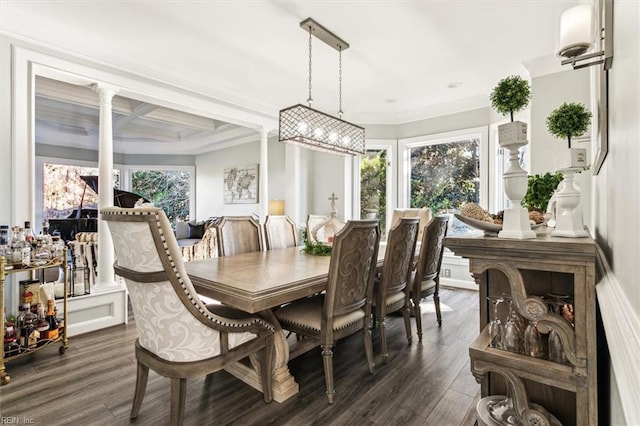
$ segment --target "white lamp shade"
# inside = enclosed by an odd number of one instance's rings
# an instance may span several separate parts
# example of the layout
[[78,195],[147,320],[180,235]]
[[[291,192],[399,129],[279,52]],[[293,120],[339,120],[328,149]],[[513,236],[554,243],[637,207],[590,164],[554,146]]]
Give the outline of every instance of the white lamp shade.
[[270,200],[269,203],[269,215],[284,215],[284,200]]
[[569,58],[583,54],[588,50],[593,47],[594,35],[593,6],[584,4],[570,8],[563,12],[560,18],[560,30],[559,37],[558,56]]

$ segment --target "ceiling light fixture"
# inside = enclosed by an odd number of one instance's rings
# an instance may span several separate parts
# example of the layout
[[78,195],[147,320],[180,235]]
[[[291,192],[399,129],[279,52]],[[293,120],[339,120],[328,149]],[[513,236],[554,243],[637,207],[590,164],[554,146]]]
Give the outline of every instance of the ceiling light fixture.
[[[342,51],[350,47],[347,43],[316,22],[310,17],[300,23],[300,27],[309,31],[309,89],[307,102],[308,106],[299,104],[283,109],[279,113],[279,138],[280,142],[300,145],[311,149],[343,155],[360,155],[364,154],[365,141],[364,128],[346,121],[342,119]],[[311,105],[313,101],[311,93],[312,83],[312,35],[339,51],[339,101],[338,118],[312,108]]]
[[[592,6],[586,4],[575,6],[563,12],[560,19],[560,27],[558,56],[566,58],[560,63],[563,65],[570,64],[576,69],[602,64],[605,71],[611,68],[613,56],[613,0],[598,0],[597,5],[598,13],[594,22],[593,10]],[[594,41],[594,29],[598,30],[600,39]],[[592,53],[587,53],[595,44],[599,51]],[[583,64],[578,63],[595,58],[600,58]]]

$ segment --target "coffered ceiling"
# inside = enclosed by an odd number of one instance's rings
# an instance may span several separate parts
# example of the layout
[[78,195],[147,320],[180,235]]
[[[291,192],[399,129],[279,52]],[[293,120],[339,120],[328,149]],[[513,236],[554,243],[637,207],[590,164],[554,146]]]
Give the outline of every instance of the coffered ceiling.
[[[295,1],[244,0],[232,1],[125,1],[105,0],[86,2],[59,0],[44,2],[4,0],[0,2],[0,29],[3,35],[39,44],[98,63],[157,80],[220,101],[241,111],[253,111],[277,122],[277,112],[281,108],[306,101],[308,88],[308,36],[298,24],[310,16],[351,45],[343,54],[343,107],[346,119],[361,124],[397,124],[488,105],[488,93],[499,79],[512,74],[524,75],[561,70],[555,57],[557,24],[560,12],[582,1],[533,0]],[[118,152],[147,153],[151,142],[164,153],[197,153],[257,138],[255,130],[243,128],[211,113],[209,119],[182,113],[150,103],[116,96],[114,103],[114,135]],[[37,134],[50,143],[69,144],[96,143],[97,95],[90,93],[93,104],[87,101],[87,86],[55,91],[56,81],[39,81],[36,106]],[[338,108],[338,53],[314,38],[312,64],[314,107],[335,115]],[[61,99],[60,92],[69,94]]]

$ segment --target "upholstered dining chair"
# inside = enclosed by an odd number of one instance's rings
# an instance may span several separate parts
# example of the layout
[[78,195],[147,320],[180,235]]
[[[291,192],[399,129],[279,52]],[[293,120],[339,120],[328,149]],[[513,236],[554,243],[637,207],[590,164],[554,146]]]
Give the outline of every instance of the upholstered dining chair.
[[387,241],[383,267],[379,278],[374,289],[374,315],[379,335],[382,359],[385,364],[388,358],[385,317],[389,313],[401,310],[404,318],[407,339],[410,344],[412,339],[410,316],[410,292],[411,276],[419,226],[419,217],[403,217],[398,219],[390,229]]
[[229,256],[244,253],[258,251],[262,251],[262,234],[260,225],[252,216],[225,216],[215,225],[218,245],[218,252],[219,256]]
[[[171,425],[182,425],[185,402],[187,378],[200,377],[213,373],[252,354],[262,351],[260,370],[271,372],[273,368],[274,327],[261,318],[220,305],[205,306],[199,299],[185,270],[183,260],[173,232],[164,212],[157,208],[139,208],[127,209],[113,207],[101,209],[101,218],[107,222],[112,236],[117,260],[114,264],[114,272],[125,280],[133,310],[138,334],[135,346],[137,369],[136,387],[130,416],[132,420],[136,419],[145,394],[149,368],[171,380]],[[262,381],[264,400],[269,403],[272,399],[271,374],[263,374]]]
[[420,248],[420,252],[411,289],[411,297],[414,309],[418,336],[420,341],[422,341],[422,321],[420,303],[421,299],[433,294],[435,308],[438,325],[441,326],[442,322],[439,293],[440,281],[439,273],[441,268],[444,248],[444,241],[447,232],[449,216],[435,216],[425,228],[422,237]]
[[268,215],[264,223],[265,237],[265,244],[267,250],[277,249],[290,247],[294,247],[298,245],[298,237],[295,223],[286,215]]
[[309,242],[315,243],[319,240],[326,241],[323,229],[318,230],[317,237],[313,235],[312,230],[318,225],[328,220],[327,216],[310,214],[307,217],[306,224],[307,238]]
[[399,218],[404,217],[418,217],[420,220],[418,236],[418,241],[421,241],[423,231],[424,227],[428,224],[432,217],[431,210],[423,207],[424,208],[397,208],[393,210],[392,215],[391,226],[397,222]]
[[295,301],[275,311],[276,316],[283,328],[308,338],[315,339],[320,343],[325,375],[326,393],[330,404],[334,402],[335,394],[333,371],[333,348],[335,341],[363,330],[365,351],[370,373],[374,373],[374,366],[371,327],[371,301],[380,235],[378,220],[348,221],[344,228],[335,235],[330,263],[326,293]]

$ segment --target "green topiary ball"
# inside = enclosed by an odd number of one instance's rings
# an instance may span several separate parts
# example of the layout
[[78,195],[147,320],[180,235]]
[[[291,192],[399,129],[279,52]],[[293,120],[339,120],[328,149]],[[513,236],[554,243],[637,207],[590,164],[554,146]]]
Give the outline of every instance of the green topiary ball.
[[527,106],[530,100],[531,93],[528,81],[519,76],[515,75],[500,80],[490,95],[491,106],[498,112],[502,114],[510,113],[511,120],[513,123],[513,114]]
[[553,111],[546,119],[547,128],[551,134],[559,138],[566,138],[568,142],[568,147],[571,148],[571,138],[580,136],[584,134],[591,122],[591,113],[582,103],[564,103]]

